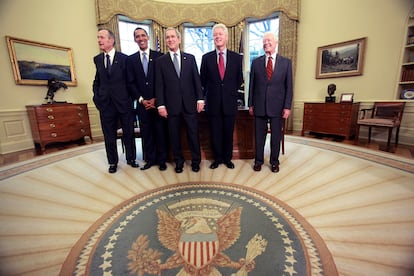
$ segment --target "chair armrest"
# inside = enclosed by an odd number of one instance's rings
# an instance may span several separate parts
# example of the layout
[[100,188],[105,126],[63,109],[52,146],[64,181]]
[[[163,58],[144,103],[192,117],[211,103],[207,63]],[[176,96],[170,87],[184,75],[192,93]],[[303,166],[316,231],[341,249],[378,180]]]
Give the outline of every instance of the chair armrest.
[[371,116],[372,114],[372,113],[374,109],[375,108],[363,108],[365,109],[361,109],[359,112],[358,120],[359,119],[363,119],[368,118],[367,116],[369,111],[371,111]]

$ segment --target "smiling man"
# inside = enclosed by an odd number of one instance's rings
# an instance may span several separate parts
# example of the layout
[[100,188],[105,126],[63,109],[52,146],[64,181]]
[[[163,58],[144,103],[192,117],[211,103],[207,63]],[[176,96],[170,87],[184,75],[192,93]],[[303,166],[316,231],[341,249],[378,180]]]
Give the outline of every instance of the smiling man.
[[154,165],[159,165],[159,169],[163,171],[167,169],[166,163],[167,155],[167,123],[165,118],[159,116],[155,103],[154,76],[155,78],[154,64],[155,60],[163,54],[160,52],[150,50],[148,46],[149,38],[147,31],[139,26],[134,31],[134,39],[140,50],[128,57],[127,63],[128,73],[128,83],[138,102],[137,108],[143,144],[143,155],[146,163],[140,170],[145,170],[150,168]]
[[216,169],[221,163],[225,164],[227,168],[233,169],[234,165],[232,161],[233,143],[233,134],[238,107],[237,103],[238,97],[238,90],[241,86],[243,82],[242,63],[242,56],[237,53],[227,49],[228,33],[227,27],[220,23],[213,26],[213,38],[216,49],[203,55],[201,66],[201,81],[206,99],[206,110],[209,122],[211,142],[214,157],[214,161],[210,165],[210,169]]
[[265,54],[253,60],[251,66],[249,85],[249,96],[248,100],[249,110],[249,114],[254,115],[255,129],[255,162],[253,167],[254,171],[260,171],[261,167],[264,162],[264,149],[269,123],[271,136],[270,141],[270,158],[269,162],[271,171],[275,173],[279,172],[279,160],[280,146],[282,134],[282,125],[283,119],[287,119],[290,115],[293,95],[292,62],[288,58],[281,56],[276,52],[278,41],[274,33],[268,32],[263,35],[263,47]]
[[198,128],[197,114],[203,110],[204,106],[204,102],[199,74],[195,58],[193,55],[180,51],[181,35],[177,29],[173,28],[168,28],[165,33],[165,39],[169,52],[155,60],[155,80],[156,104],[160,116],[167,118],[170,143],[176,165],[175,173],[183,173],[184,160],[181,143],[181,120],[183,120],[186,126],[188,144],[192,155],[191,166],[193,172],[198,172],[200,169],[201,155]]

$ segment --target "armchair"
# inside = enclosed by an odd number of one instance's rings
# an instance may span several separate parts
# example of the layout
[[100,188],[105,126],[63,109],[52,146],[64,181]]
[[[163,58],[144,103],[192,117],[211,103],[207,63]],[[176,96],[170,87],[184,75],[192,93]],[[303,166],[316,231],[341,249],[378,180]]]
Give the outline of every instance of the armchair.
[[398,144],[399,131],[405,105],[405,102],[375,102],[373,108],[360,110],[358,121],[357,119],[356,134],[354,144],[358,144],[360,126],[364,126],[368,127],[368,144],[371,140],[371,131],[372,127],[383,128],[388,129],[388,136],[386,150],[389,152],[391,148],[391,140],[393,129],[396,128],[395,141],[395,146],[399,145]]

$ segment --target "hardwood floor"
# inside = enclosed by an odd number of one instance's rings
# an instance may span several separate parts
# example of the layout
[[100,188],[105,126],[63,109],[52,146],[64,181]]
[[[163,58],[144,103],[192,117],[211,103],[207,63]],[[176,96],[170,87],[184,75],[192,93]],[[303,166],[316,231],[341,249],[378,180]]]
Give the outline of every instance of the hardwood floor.
[[[8,165],[14,163],[23,161],[28,160],[37,156],[75,147],[103,141],[102,137],[94,138],[94,141],[92,142],[87,138],[83,141],[70,142],[66,143],[59,143],[48,145],[46,149],[45,153],[41,153],[39,149],[30,149],[11,153],[7,154],[0,154],[0,166]],[[405,145],[399,144],[398,147],[393,147],[392,154],[410,159],[414,159],[414,146]],[[351,140],[346,140],[340,137],[336,136],[322,135],[312,134],[308,134],[304,136],[306,137],[320,139],[353,145],[355,141]],[[375,141],[372,141],[368,144],[366,139],[360,139],[359,142],[356,146],[366,148],[373,150],[384,151],[385,143],[379,143]],[[300,136],[300,132],[287,132],[286,135]]]

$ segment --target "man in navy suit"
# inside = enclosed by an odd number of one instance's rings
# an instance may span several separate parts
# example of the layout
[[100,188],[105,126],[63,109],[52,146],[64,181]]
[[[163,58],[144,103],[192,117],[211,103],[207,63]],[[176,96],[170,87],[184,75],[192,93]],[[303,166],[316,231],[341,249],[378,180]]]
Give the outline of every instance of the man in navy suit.
[[232,161],[233,143],[233,133],[238,107],[237,103],[238,97],[238,90],[243,83],[242,60],[242,56],[235,52],[228,50],[226,46],[228,39],[228,30],[226,26],[220,23],[213,26],[213,38],[216,49],[203,55],[201,66],[201,81],[206,99],[206,110],[210,127],[212,149],[214,157],[214,161],[210,166],[211,169],[215,169],[223,162],[228,168],[233,169],[234,165]]
[[134,31],[134,39],[139,47],[139,51],[129,56],[127,61],[128,75],[128,83],[138,102],[137,109],[139,120],[143,146],[143,154],[146,164],[140,170],[147,170],[154,165],[158,164],[161,171],[167,170],[166,162],[167,156],[167,141],[166,137],[167,131],[167,120],[159,115],[155,105],[154,76],[154,60],[163,54],[160,52],[154,51],[149,49],[148,44],[149,39],[147,31],[139,26]]
[[174,159],[176,164],[175,171],[179,173],[183,172],[184,159],[182,151],[181,140],[181,120],[185,121],[188,142],[192,157],[191,167],[193,172],[198,172],[200,168],[201,157],[197,118],[197,114],[203,110],[204,106],[204,102],[200,78],[196,62],[194,56],[180,51],[179,46],[181,42],[181,33],[176,29],[172,28],[168,28],[165,33],[165,39],[169,52],[155,60],[155,81],[156,103],[160,116],[167,118],[169,133],[169,137]]
[[282,131],[282,121],[290,116],[293,93],[292,64],[290,59],[281,56],[276,54],[277,40],[275,34],[269,32],[264,34],[263,41],[263,48],[266,54],[259,57],[252,61],[250,76],[248,105],[250,114],[255,116],[255,144],[256,148],[254,170],[259,172],[264,161],[264,147],[267,133],[268,123],[270,123],[271,138],[270,143],[270,159],[271,171],[277,173],[279,170],[279,160],[280,146]]
[[133,167],[138,167],[136,160],[136,152],[133,133],[133,122],[134,118],[133,105],[133,96],[127,88],[127,76],[126,67],[127,55],[120,52],[115,51],[115,36],[109,29],[100,29],[98,32],[98,41],[99,47],[103,52],[94,57],[94,62],[96,69],[95,78],[93,82],[93,100],[100,114],[101,125],[103,130],[105,146],[109,166],[108,173],[116,173],[119,159],[117,148],[117,132],[119,121],[123,130],[123,139],[125,146],[127,164]]

